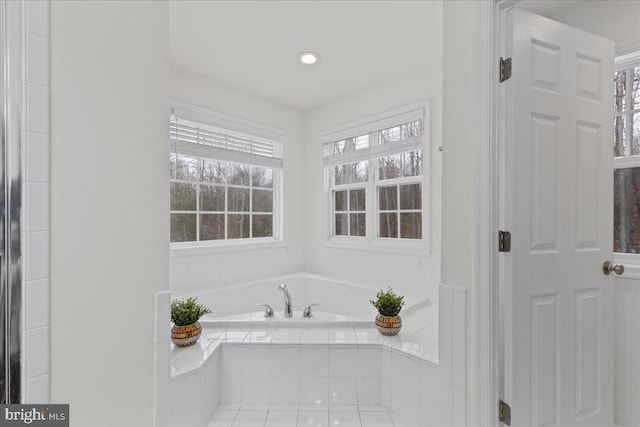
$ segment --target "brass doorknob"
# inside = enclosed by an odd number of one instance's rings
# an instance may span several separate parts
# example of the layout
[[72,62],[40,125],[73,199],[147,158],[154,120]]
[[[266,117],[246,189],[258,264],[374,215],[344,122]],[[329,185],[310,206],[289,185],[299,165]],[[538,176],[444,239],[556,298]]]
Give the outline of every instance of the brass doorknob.
[[613,272],[617,275],[622,275],[624,272],[624,265],[620,264],[614,264],[609,261],[605,261],[603,265],[603,271],[605,275],[609,275],[612,271]]

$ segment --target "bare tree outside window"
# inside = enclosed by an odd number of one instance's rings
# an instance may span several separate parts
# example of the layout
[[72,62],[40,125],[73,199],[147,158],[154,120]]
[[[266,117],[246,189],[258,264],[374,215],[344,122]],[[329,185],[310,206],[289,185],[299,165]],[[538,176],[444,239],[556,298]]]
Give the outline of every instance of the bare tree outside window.
[[[368,134],[327,143],[326,154],[329,158],[330,183],[332,210],[332,236],[367,237],[367,220],[372,222],[370,239],[422,239],[422,185],[424,173],[423,152],[421,147],[423,143],[424,124],[423,120],[416,120],[383,129],[373,130]],[[372,200],[372,206],[365,206],[365,200]],[[343,158],[350,161],[336,161]]]
[[242,239],[273,236],[274,195],[273,182],[274,170],[270,168],[206,159],[200,159],[173,153],[170,158],[172,178],[170,184],[171,242],[188,242]]
[[[621,253],[640,253],[640,66],[615,72],[614,77],[614,154],[615,158],[614,183],[614,251]],[[621,159],[632,160],[621,163]]]
[[[284,147],[280,132],[257,125],[249,125],[202,111],[176,106],[171,109],[171,118],[169,124],[170,162],[170,242],[175,243],[226,242],[241,239],[281,238],[277,218],[280,212]],[[228,123],[229,128],[216,126],[211,123]],[[203,121],[193,121],[194,114]]]

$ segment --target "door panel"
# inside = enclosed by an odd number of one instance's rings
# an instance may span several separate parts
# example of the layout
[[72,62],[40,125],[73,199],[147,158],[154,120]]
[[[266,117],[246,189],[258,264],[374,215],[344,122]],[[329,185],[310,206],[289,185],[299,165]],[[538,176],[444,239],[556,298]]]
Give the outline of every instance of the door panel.
[[612,259],[612,145],[608,140],[613,131],[611,122],[613,43],[590,34],[521,10],[509,10],[506,16],[506,54],[512,58],[513,74],[503,85],[506,117],[504,226],[512,232],[512,251],[501,258],[505,322],[505,371],[504,398],[512,405],[512,426],[609,426],[613,424],[612,403],[612,279],[602,273],[603,261]]

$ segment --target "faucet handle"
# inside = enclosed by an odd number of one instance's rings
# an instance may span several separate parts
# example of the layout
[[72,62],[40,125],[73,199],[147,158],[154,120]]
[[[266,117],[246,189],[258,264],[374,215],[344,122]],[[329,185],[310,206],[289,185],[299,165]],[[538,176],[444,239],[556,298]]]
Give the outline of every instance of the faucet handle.
[[264,318],[273,317],[273,311],[272,307],[268,304],[264,303],[257,303],[256,306],[263,306],[265,307]]
[[314,306],[318,306],[321,304],[317,303],[315,303],[308,305],[303,311],[303,316],[306,317],[312,317],[312,307]]

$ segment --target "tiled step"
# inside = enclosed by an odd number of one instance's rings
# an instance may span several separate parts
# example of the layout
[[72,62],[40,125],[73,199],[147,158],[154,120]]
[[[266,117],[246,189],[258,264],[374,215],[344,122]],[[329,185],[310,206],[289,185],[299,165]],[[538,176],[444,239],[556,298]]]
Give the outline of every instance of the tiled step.
[[239,405],[221,404],[209,423],[208,427],[325,427],[333,426],[350,427],[419,427],[415,424],[409,423],[400,416],[389,411],[384,406],[326,405],[309,406],[275,405],[268,406],[260,405]]

